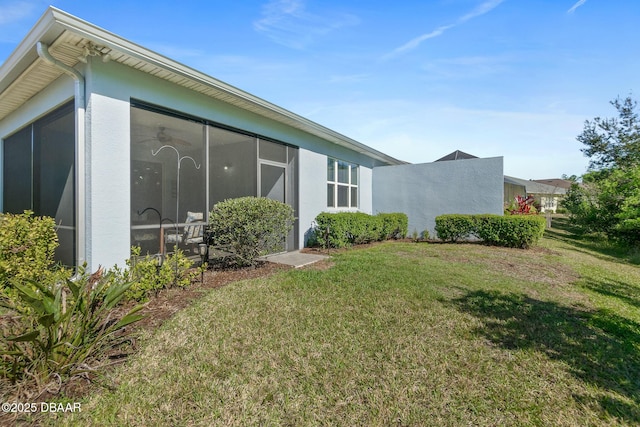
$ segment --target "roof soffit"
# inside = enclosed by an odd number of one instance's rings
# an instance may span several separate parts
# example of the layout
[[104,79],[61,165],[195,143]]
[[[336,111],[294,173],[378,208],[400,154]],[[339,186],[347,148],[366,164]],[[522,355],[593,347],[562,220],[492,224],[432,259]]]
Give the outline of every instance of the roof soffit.
[[71,67],[76,66],[87,45],[96,46],[100,54],[109,56],[111,60],[165,80],[295,128],[389,164],[401,164],[405,163],[305,118],[152,51],[58,9],[50,7],[44,14],[0,69],[0,119],[5,117],[60,76],[62,72],[38,57],[35,46],[38,41],[48,44],[52,55]]

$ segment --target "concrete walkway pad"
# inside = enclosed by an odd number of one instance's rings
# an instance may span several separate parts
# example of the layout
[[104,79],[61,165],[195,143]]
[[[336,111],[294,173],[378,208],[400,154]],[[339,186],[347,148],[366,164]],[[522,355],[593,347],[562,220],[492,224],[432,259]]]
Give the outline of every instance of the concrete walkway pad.
[[329,257],[325,255],[315,254],[302,253],[299,251],[292,251],[290,252],[262,257],[261,259],[266,261],[276,263],[292,266],[298,268],[311,264],[321,260],[328,259]]

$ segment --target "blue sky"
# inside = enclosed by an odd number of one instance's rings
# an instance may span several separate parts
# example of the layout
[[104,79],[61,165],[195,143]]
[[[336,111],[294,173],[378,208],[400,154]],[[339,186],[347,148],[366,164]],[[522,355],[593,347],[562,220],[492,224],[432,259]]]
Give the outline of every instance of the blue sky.
[[616,116],[608,101],[631,94],[637,100],[640,83],[640,2],[633,0],[446,0],[394,2],[366,0],[158,1],[76,1],[0,0],[0,63],[4,61],[39,18],[49,4],[328,127],[397,158],[415,163],[430,162],[457,149],[482,157],[504,156],[505,174],[532,180],[584,173],[588,162],[575,139],[587,118]]

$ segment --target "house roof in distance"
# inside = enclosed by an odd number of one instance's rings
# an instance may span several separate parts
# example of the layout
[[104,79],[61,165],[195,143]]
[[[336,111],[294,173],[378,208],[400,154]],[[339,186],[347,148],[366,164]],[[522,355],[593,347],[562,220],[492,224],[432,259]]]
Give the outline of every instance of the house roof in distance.
[[543,179],[533,180],[536,182],[552,186],[557,187],[568,189],[570,188],[573,183],[572,181],[561,179],[555,178],[557,179]]
[[116,62],[234,106],[292,127],[355,151],[390,165],[406,163],[285,109],[132,42],[61,10],[50,6],[0,68],[0,120],[6,117],[62,75],[62,71],[39,57],[36,47],[39,42],[48,45],[50,54],[69,67],[74,67],[88,55],[101,56],[103,60]]
[[504,175],[504,182],[506,183],[524,186],[527,193],[530,194],[552,194],[561,195],[566,194],[566,189],[561,187],[549,185],[535,181],[522,179]]
[[437,160],[436,161],[436,162],[443,161],[458,160],[469,159],[475,159],[479,157],[460,151],[461,150],[457,150]]

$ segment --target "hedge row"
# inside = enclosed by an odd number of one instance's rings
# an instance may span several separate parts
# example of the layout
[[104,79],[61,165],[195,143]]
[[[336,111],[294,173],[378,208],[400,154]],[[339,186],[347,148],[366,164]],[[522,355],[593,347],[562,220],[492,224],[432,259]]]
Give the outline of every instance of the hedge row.
[[543,235],[546,224],[545,218],[540,216],[524,215],[501,216],[497,215],[467,215],[453,214],[437,216],[435,229],[440,240],[453,242],[461,240],[466,240],[472,237],[476,237],[489,245],[522,248],[527,248],[536,244]]
[[374,216],[357,212],[344,212],[342,213],[321,213],[316,218],[315,243],[323,247],[338,248],[375,241],[403,238],[407,235],[408,223],[407,215],[402,213],[381,213]]

